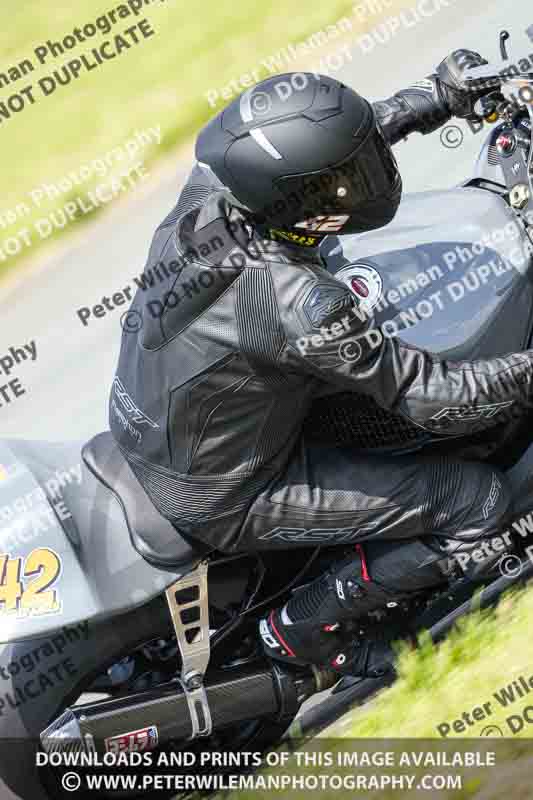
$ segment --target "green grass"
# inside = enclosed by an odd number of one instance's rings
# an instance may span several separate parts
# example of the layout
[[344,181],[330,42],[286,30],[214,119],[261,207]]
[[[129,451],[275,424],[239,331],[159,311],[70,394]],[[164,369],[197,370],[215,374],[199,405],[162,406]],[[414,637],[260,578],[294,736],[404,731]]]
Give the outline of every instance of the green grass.
[[[260,62],[290,44],[298,43],[344,16],[353,22],[353,35],[378,23],[383,14],[371,17],[363,26],[352,13],[352,0],[331,0],[327,4],[279,0],[266,0],[259,4],[253,0],[210,0],[196,6],[182,0],[165,0],[144,8],[140,16],[121,19],[108,35],[100,34],[55,60],[40,66],[33,50],[50,39],[57,40],[119,5],[118,0],[94,0],[90,2],[57,0],[18,0],[11,8],[0,33],[1,72],[29,57],[37,68],[23,79],[0,89],[0,103],[28,84],[32,84],[37,102],[0,124],[2,192],[0,203],[0,254],[7,239],[16,236],[23,227],[30,228],[31,247],[0,261],[0,278],[13,265],[35,252],[39,246],[72,229],[72,223],[43,240],[35,229],[35,222],[78,197],[84,197],[101,179],[91,181],[37,209],[27,194],[44,181],[57,182],[71,171],[123,144],[135,131],[161,125],[162,145],[153,144],[142,152],[143,164],[150,165],[195,133],[227,100],[221,99],[215,109],[208,104],[206,92],[220,89],[257,67],[259,79],[271,74]],[[115,59],[58,88],[50,97],[44,97],[38,87],[39,79],[138,21],[146,17],[157,33]],[[309,58],[286,65],[282,70],[316,68],[328,51],[317,47]],[[31,213],[22,215],[11,225],[1,225],[7,211],[26,201]],[[385,13],[412,4],[413,0],[394,0]],[[94,215],[79,213],[73,222],[84,222]],[[340,45],[341,39],[328,43],[333,51]]]
[[[353,796],[366,796],[389,800],[397,798],[437,797],[441,800],[464,800],[475,798],[482,800],[499,800],[502,796],[518,800],[531,799],[531,743],[533,724],[525,724],[521,732],[513,736],[505,720],[511,715],[517,716],[528,706],[533,706],[533,690],[503,709],[493,695],[522,675],[526,680],[533,676],[533,638],[530,633],[533,610],[533,590],[507,595],[495,611],[480,612],[463,619],[443,643],[436,648],[425,638],[418,650],[400,649],[398,681],[389,689],[384,691],[361,708],[354,709],[312,741],[303,746],[303,751],[330,752],[336,761],[336,753],[385,751],[400,752],[485,751],[496,750],[496,768],[420,769],[406,768],[404,774],[464,775],[462,788],[438,792],[394,791],[362,792]],[[322,768],[293,763],[279,769],[282,773],[296,775],[337,774],[378,774],[387,772],[387,768]],[[466,710],[472,719],[473,708],[491,702],[491,714],[461,732],[442,738],[436,726],[461,718]],[[280,793],[257,790],[229,794],[230,800],[266,800]],[[488,724],[501,728],[505,738],[477,738]],[[337,799],[343,792],[331,790],[313,792],[321,800]],[[286,791],[283,796],[292,800],[305,800],[306,792],[297,789]],[[403,770],[395,768],[392,774],[401,775]]]
[[[356,713],[345,735],[363,738],[399,737],[441,738],[436,726],[460,717],[463,712],[492,699],[492,714],[485,720],[476,723],[463,732],[453,733],[449,737],[460,738],[477,736],[487,724],[500,726],[509,734],[504,721],[507,716],[533,700],[533,693],[522,702],[518,700],[511,709],[504,709],[491,697],[492,693],[519,676],[533,676],[533,638],[529,634],[533,612],[533,590],[505,597],[495,611],[479,612],[464,618],[445,641],[437,647],[425,640],[416,651],[402,650],[399,662],[399,681],[373,701],[369,713]],[[518,736],[533,737],[533,726],[526,726]]]
[[[166,0],[165,4],[146,7],[140,16],[120,20],[109,36],[99,35],[67,54],[73,58],[146,16],[157,33],[121,56],[80,77],[68,86],[60,86],[54,94],[46,98],[36,89],[37,102],[0,125],[2,140],[1,163],[2,187],[0,214],[28,200],[28,192],[44,181],[58,181],[69,172],[122,144],[135,131],[161,124],[163,138],[161,146],[153,145],[142,153],[148,165],[191,135],[220,108],[210,108],[204,93],[222,87],[291,42],[300,40],[351,11],[350,0],[332,0],[327,5],[294,0],[289,6],[281,0],[269,0],[259,5],[252,0],[237,3],[208,1],[199,6],[179,0]],[[33,48],[50,39],[57,40],[119,4],[106,0],[63,2],[21,0],[12,6],[0,33],[1,73],[28,56],[38,68],[28,76],[0,90],[0,102],[30,83],[35,87],[39,79],[64,63],[62,58],[39,67]],[[48,202],[6,229],[0,226],[0,250],[5,239],[72,199],[65,195],[57,201]],[[75,194],[84,195],[95,183],[83,185]],[[0,261],[0,273],[16,260]],[[42,240],[35,234],[32,253]]]

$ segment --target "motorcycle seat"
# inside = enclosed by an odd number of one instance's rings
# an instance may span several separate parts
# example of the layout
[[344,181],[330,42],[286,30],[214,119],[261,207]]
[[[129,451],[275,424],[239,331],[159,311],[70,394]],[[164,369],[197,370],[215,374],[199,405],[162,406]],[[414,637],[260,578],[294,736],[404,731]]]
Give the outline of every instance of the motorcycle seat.
[[92,474],[113,493],[122,508],[134,548],[149,563],[160,568],[169,569],[188,567],[193,568],[201,560],[200,548],[196,549],[183,538],[172,524],[159,513],[137,479],[121,452],[110,432],[103,432],[91,439],[82,449],[82,457],[85,464]]

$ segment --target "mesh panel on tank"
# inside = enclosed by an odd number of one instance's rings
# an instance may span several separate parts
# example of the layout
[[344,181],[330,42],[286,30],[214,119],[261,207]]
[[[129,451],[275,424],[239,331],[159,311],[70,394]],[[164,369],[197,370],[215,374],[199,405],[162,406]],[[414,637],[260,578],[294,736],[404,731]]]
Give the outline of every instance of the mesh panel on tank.
[[490,145],[488,149],[487,157],[488,163],[494,166],[498,166],[500,162],[499,154],[497,149],[494,145]]
[[343,445],[366,449],[403,446],[407,444],[415,445],[428,438],[428,434],[403,417],[380,408],[370,396],[354,393],[341,393],[316,400],[312,405],[305,422],[305,435],[312,439],[341,446]]

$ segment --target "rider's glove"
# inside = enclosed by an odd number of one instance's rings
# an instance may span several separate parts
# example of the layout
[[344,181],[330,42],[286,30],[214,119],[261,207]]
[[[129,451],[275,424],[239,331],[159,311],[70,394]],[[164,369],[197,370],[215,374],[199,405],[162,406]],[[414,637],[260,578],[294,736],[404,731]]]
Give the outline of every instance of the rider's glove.
[[387,100],[374,103],[374,110],[389,143],[394,144],[412,132],[431,133],[447,122],[453,116],[479,119],[474,111],[474,105],[479,98],[494,91],[495,87],[499,87],[499,80],[491,79],[478,79],[472,82],[466,80],[465,70],[471,67],[480,66],[487,63],[479,54],[466,50],[457,50],[438,65],[436,72],[400,91]]
[[488,63],[479,53],[465,49],[460,49],[453,52],[438,65],[436,73],[440,85],[439,87],[445,103],[451,115],[462,118],[478,117],[474,111],[474,105],[479,98],[493,91],[495,87],[499,87],[499,81],[488,79],[480,79],[472,81],[466,81],[466,70],[470,68],[484,65]]

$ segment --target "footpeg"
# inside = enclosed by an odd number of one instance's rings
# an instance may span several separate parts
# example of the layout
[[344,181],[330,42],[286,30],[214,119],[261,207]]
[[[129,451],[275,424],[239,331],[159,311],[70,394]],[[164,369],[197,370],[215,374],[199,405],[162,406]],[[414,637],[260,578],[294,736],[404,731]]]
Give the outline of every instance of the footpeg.
[[180,682],[187,700],[192,726],[192,733],[190,739],[209,736],[212,732],[212,719],[204,684],[204,679],[210,658],[208,591],[207,572],[209,564],[204,560],[191,572],[167,589],[166,596],[182,660],[182,668]]

